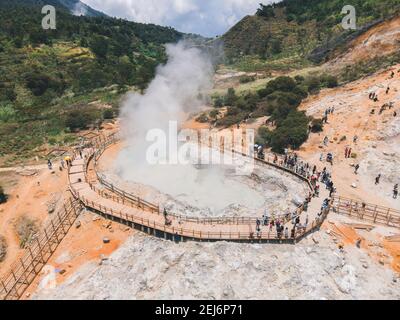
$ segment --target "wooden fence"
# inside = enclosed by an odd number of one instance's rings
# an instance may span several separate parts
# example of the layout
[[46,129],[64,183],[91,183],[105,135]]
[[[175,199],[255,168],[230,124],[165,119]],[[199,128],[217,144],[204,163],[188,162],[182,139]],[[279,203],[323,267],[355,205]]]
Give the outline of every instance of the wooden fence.
[[[107,148],[120,140],[116,134],[112,134],[111,136],[105,137],[95,143],[95,152],[88,157],[88,163],[93,157],[94,161],[94,168],[97,179],[103,186],[111,192],[118,195],[120,197],[114,197],[101,190],[90,183],[91,188],[103,197],[115,199],[118,203],[120,200],[123,204],[127,203],[136,207],[153,213],[162,214],[160,205],[149,202],[133,194],[126,191],[112,183],[106,180],[106,177],[98,172],[97,167],[98,160]],[[179,215],[168,212],[168,216],[175,218],[182,222],[193,222],[201,224],[255,224],[258,217],[230,217],[208,218],[201,218]],[[313,188],[309,179],[287,168],[274,163],[256,158],[255,159],[256,161],[265,165],[269,165],[293,175],[305,182],[306,182],[312,192]],[[280,220],[286,222],[285,223],[291,219],[290,214],[285,214],[281,215],[275,215],[271,218]],[[297,215],[301,214],[303,207],[297,209]],[[85,163],[85,174],[87,169],[87,163]],[[240,155],[247,157],[244,153]],[[239,153],[233,150],[233,153]]]
[[26,248],[25,253],[22,258],[17,261],[11,266],[10,270],[0,281],[0,300],[16,300],[20,298],[46,264],[77,218],[82,208],[81,203],[71,198],[65,204],[62,209],[54,213],[52,219],[48,222],[35,240]]
[[[125,191],[122,189],[107,181],[104,176],[96,172],[98,180],[106,190],[98,188],[94,185],[90,183],[90,188],[104,198],[110,199],[118,203],[124,204],[160,215],[163,215],[163,210],[157,205],[144,200],[137,196]],[[180,215],[168,212],[168,216],[176,219],[182,222],[192,222],[200,224],[227,224],[232,225],[247,224],[256,224],[257,217],[226,217],[208,218],[192,217],[184,215]],[[271,216],[271,219],[285,221],[287,222],[291,217],[290,213],[283,215],[275,215]],[[299,213],[303,210],[299,208]]]
[[363,202],[352,199],[346,198],[347,197],[336,196],[333,201],[332,208],[333,212],[373,223],[385,225],[392,227],[400,228],[400,211],[398,210],[377,205]]
[[[151,219],[145,216],[132,213],[121,212],[110,207],[103,206],[93,201],[82,196],[76,191],[77,197],[82,201],[85,206],[101,214],[109,219],[118,221],[140,230],[169,239],[173,238],[198,240],[203,241],[224,240],[247,241],[251,240],[288,242],[293,243],[305,234],[319,228],[329,211],[329,207],[321,217],[315,220],[305,228],[298,228],[295,235],[284,238],[283,234],[278,235],[275,229],[270,231],[256,232],[252,231],[251,226],[256,224],[257,217],[235,217],[213,218],[200,218],[184,216],[168,213],[169,218],[175,219],[180,223],[194,223],[190,229],[170,226],[164,223],[160,223],[160,219]],[[86,181],[91,189],[103,198],[109,199],[119,204],[126,205],[148,211],[154,214],[161,215],[160,206],[153,204],[123,190],[109,182],[101,175],[96,170],[98,160],[106,148],[118,140],[114,135],[113,136],[104,138],[96,143],[87,156],[84,166]],[[222,224],[227,225],[242,225],[248,228],[243,228],[244,232],[225,232],[201,227],[205,225],[217,226]],[[94,168],[97,179],[106,190],[97,187],[92,183],[87,180],[87,172],[90,161],[94,161]],[[280,219],[286,223],[293,218],[290,214],[273,218]],[[299,208],[298,214],[301,214],[303,208]]]
[[169,226],[164,223],[160,223],[134,214],[123,213],[112,209],[89,200],[78,194],[79,198],[86,207],[97,212],[107,219],[121,223],[155,236],[176,241],[192,240],[203,241],[219,241],[223,240],[230,241],[257,242],[295,243],[299,241],[305,236],[319,229],[328,214],[330,210],[330,205],[326,208],[321,216],[305,228],[298,227],[294,236],[284,237],[283,233],[278,235],[275,228],[271,230],[259,232],[250,231],[236,232],[206,231]]

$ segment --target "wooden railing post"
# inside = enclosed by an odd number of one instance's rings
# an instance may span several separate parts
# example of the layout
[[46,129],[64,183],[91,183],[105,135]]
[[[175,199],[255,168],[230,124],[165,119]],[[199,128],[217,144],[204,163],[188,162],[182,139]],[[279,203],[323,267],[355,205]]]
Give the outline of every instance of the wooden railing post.
[[3,280],[1,280],[2,287],[4,288],[4,291],[7,295],[9,291],[8,291],[6,286]]

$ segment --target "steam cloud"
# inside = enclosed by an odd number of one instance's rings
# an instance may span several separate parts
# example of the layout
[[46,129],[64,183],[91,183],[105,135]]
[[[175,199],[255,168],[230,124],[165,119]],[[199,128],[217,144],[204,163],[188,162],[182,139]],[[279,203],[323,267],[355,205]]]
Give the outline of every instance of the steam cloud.
[[72,14],[76,16],[84,16],[88,14],[87,8],[83,3],[79,2],[77,3],[76,3],[72,11]]
[[115,164],[117,174],[124,179],[150,186],[164,193],[197,207],[208,208],[213,212],[222,210],[241,198],[243,204],[249,207],[259,207],[263,205],[265,199],[259,193],[238,181],[229,178],[226,174],[226,168],[215,166],[199,169],[191,165],[175,165],[149,164],[146,160],[146,151],[153,142],[146,141],[146,134],[153,129],[161,129],[168,137],[169,121],[176,121],[180,125],[187,117],[189,113],[198,112],[204,104],[201,93],[207,92],[211,88],[213,71],[211,60],[206,54],[195,48],[191,48],[184,42],[167,45],[168,62],[164,65],[158,67],[155,77],[144,94],[134,93],[127,96],[121,111],[121,127],[126,146],[120,153]]
[[190,48],[186,42],[180,42],[177,44],[168,44],[166,47],[168,58],[167,64],[158,67],[154,80],[152,81],[144,94],[134,93],[128,96],[123,106],[121,114],[122,122],[122,132],[135,159],[139,160],[143,162],[149,144],[146,140],[146,136],[150,129],[160,129],[167,133],[168,129],[169,121],[175,121],[181,124],[187,117],[189,113],[195,112],[199,111],[204,102],[200,94],[211,88],[213,69],[210,59],[206,55],[196,48]]

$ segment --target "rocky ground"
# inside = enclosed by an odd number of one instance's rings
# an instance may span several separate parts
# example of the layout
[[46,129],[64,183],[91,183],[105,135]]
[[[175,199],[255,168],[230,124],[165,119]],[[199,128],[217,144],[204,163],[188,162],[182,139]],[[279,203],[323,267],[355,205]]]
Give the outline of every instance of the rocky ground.
[[10,265],[16,261],[24,252],[20,245],[21,241],[17,231],[18,220],[24,217],[36,222],[38,226],[42,226],[63,203],[64,199],[68,198],[66,171],[60,172],[55,162],[55,166],[54,170],[49,170],[46,165],[33,166],[24,168],[6,168],[0,169],[0,181],[9,197],[7,202],[0,205],[0,236],[2,236],[7,246],[7,253],[0,263],[0,276],[9,270]]
[[[301,148],[300,154],[303,158],[327,167],[332,172],[338,193],[341,195],[394,208],[400,209],[400,200],[392,199],[392,191],[395,184],[400,182],[398,174],[400,162],[399,154],[400,138],[400,72],[400,64],[389,69],[351,83],[339,88],[324,90],[319,94],[310,97],[301,105],[301,109],[306,110],[308,115],[321,118],[326,109],[330,107],[335,107],[334,115],[330,115],[322,133],[311,135],[309,139]],[[327,151],[334,154],[334,167],[319,161],[320,153],[326,155]],[[344,152],[346,146],[352,148],[355,158],[345,159]],[[369,92],[375,92],[379,98],[378,103],[368,99]],[[379,115],[381,105],[393,103],[393,108],[385,110]],[[355,176],[353,165],[360,164],[359,174]],[[375,179],[378,174],[382,175],[379,185],[375,185]],[[328,145],[324,146],[322,142],[325,136],[329,139]],[[394,78],[389,77],[392,71],[396,73]],[[359,137],[355,143],[352,141],[355,136]],[[386,95],[386,87],[390,87],[390,91]],[[375,114],[370,114],[371,109],[375,109]],[[393,116],[396,111],[398,116]]]
[[345,245],[343,251],[338,248],[337,239],[325,229],[296,245],[268,245],[224,243],[175,243],[154,238],[137,232],[128,239],[124,245],[101,263],[93,262],[87,264],[56,288],[38,290],[33,299],[391,299],[400,300],[400,279],[391,269],[372,259],[370,253],[364,248],[359,249],[353,244]]

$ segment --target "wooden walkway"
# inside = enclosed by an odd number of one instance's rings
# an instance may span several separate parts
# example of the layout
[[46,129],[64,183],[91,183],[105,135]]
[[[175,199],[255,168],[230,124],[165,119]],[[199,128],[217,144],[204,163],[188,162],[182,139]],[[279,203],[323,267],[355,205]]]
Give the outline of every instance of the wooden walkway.
[[384,225],[391,227],[400,228],[400,211],[394,209],[363,202],[339,196],[336,196],[332,204],[332,211],[339,214],[345,215],[349,217],[367,221],[372,223]]
[[[248,217],[213,218],[197,218],[167,214],[171,223],[167,225],[159,206],[146,201],[115,186],[110,183],[96,171],[96,163],[106,148],[117,141],[116,136],[103,137],[97,136],[88,143],[89,147],[83,151],[83,160],[75,151],[73,164],[69,169],[68,175],[70,189],[76,200],[69,199],[61,211],[56,212],[35,241],[27,247],[25,254],[21,259],[13,264],[9,271],[0,281],[0,299],[19,299],[37,276],[55,251],[75,221],[82,208],[82,204],[87,208],[95,211],[108,219],[126,224],[132,227],[155,236],[176,241],[194,240],[199,241],[216,241],[220,240],[244,242],[256,242],[295,243],[319,228],[331,210],[337,213],[379,224],[400,228],[400,211],[337,196],[333,198],[329,206],[318,219],[314,219],[320,208],[323,199],[327,198],[327,190],[320,190],[321,196],[312,200],[306,214],[310,216],[310,225],[304,229],[298,229],[293,237],[278,237],[275,228],[271,231],[264,226],[259,234],[255,233],[256,218]],[[308,183],[309,187],[312,187],[308,179],[279,165],[280,161],[276,162],[267,159],[267,161],[257,160],[294,175]],[[282,216],[278,218],[289,224],[289,217]],[[298,213],[304,215],[300,209]]]
[[70,198],[63,207],[61,211],[53,213],[53,217],[46,225],[43,230],[35,240],[27,247],[25,255],[11,266],[10,270],[0,281],[0,300],[19,300],[23,294],[46,264],[75,221],[82,208],[79,202]]
[[[224,218],[206,219],[186,217],[168,214],[168,224],[158,205],[152,204],[109,184],[97,174],[97,179],[96,183],[89,182],[87,174],[89,169],[93,166],[107,147],[117,140],[112,136],[94,142],[94,148],[84,150],[84,160],[78,156],[74,159],[69,171],[69,178],[71,191],[86,207],[112,220],[117,221],[156,236],[177,241],[191,240],[202,241],[215,241],[220,240],[246,242],[265,242],[294,243],[305,234],[318,228],[323,221],[323,217],[316,219],[310,218],[308,228],[298,228],[294,236],[284,237],[277,234],[275,228],[271,230],[267,227],[262,227],[260,233],[256,232],[256,218]],[[313,199],[309,210],[315,210],[315,215],[319,212],[324,197]],[[98,183],[109,189],[107,193],[94,185]],[[285,222],[291,221],[289,216],[280,218],[286,218]],[[287,168],[281,168],[285,171],[291,173]],[[277,164],[273,164],[275,168],[280,168]],[[308,180],[302,177],[303,180]]]

